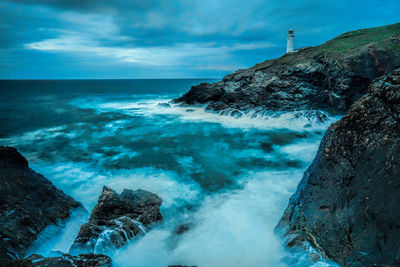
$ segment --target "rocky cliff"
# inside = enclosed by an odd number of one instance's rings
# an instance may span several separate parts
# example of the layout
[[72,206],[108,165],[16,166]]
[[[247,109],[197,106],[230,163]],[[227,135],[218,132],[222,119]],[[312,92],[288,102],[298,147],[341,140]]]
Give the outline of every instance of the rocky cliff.
[[390,75],[382,77],[371,85],[368,93],[354,104],[343,118],[328,129],[322,141],[315,160],[305,173],[278,226],[285,231],[287,245],[292,246],[300,245],[304,241],[308,241],[324,255],[344,266],[400,266],[400,67]]
[[321,109],[333,113],[343,113],[358,99],[365,94],[369,84],[376,78],[389,73],[400,64],[400,23],[392,25],[350,32],[341,35],[319,46],[302,49],[296,53],[286,54],[280,58],[263,62],[248,69],[243,69],[228,75],[218,82],[211,84],[204,83],[192,87],[189,92],[173,102],[191,105],[209,103],[207,108],[213,110],[235,109],[244,111],[260,107],[266,110],[284,111]]
[[70,215],[70,209],[81,207],[81,204],[65,194],[54,186],[51,182],[41,175],[29,168],[27,160],[14,148],[0,146],[0,259],[18,259],[24,257],[29,247],[36,239],[39,233],[47,226],[68,218]]

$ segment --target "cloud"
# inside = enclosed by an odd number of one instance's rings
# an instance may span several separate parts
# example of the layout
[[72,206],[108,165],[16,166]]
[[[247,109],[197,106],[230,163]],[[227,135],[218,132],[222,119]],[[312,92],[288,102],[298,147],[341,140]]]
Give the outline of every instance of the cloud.
[[[7,0],[0,5],[0,77],[21,77],[26,72],[24,64],[36,65],[38,73],[55,73],[56,77],[75,77],[76,64],[82,66],[82,75],[89,76],[97,72],[99,76],[113,78],[108,74],[119,68],[119,73],[143,73],[136,68],[149,66],[148,75],[171,75],[175,77],[198,76],[209,76],[215,69],[213,76],[221,76],[238,68],[248,67],[266,59],[279,57],[285,50],[286,32],[288,28],[295,28],[297,47],[319,44],[349,30],[382,25],[398,22],[398,13],[400,6],[399,0],[386,0],[324,1],[310,0],[288,1],[256,0],[244,2],[237,0],[218,1],[210,0],[149,0],[145,1],[131,0],[99,1],[93,0]],[[175,66],[167,71],[164,67]],[[62,59],[64,64],[57,62]],[[62,67],[54,68],[55,64]]]
[[98,12],[98,13],[114,11],[120,8],[125,9],[146,10],[151,9],[158,5],[162,1],[158,0],[148,0],[144,1],[140,0],[131,0],[127,1],[121,0],[106,1],[90,0],[7,0],[5,1],[13,2],[21,4],[34,5],[50,6],[51,7],[60,9],[73,10],[83,12]]
[[[128,48],[122,47],[113,47],[101,46],[101,44],[78,33],[67,33],[57,38],[30,43],[25,45],[26,48],[37,50],[53,52],[61,52],[89,54],[95,54],[99,56],[113,58],[128,63],[133,63],[142,65],[161,66],[165,66],[188,65],[187,59],[195,57],[215,57],[229,53],[233,53],[242,50],[249,50],[266,48],[274,46],[272,43],[256,43],[238,44],[219,46],[215,46],[215,44],[209,43],[191,44],[193,43],[180,43],[170,46]],[[228,68],[224,65],[220,66],[216,65],[215,69],[232,70],[233,66]],[[205,68],[210,70],[210,67]]]

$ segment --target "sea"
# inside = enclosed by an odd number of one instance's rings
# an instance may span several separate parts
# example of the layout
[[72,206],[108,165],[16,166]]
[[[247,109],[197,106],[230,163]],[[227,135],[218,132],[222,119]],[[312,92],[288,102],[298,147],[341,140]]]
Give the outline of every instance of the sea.
[[124,189],[144,189],[161,196],[163,221],[143,236],[136,238],[118,250],[97,250],[111,256],[115,266],[166,266],[171,265],[208,266],[336,266],[331,262],[310,260],[309,254],[302,251],[288,251],[283,247],[281,237],[274,234],[274,230],[307,167],[312,163],[325,130],[339,118],[329,116],[324,121],[296,112],[265,113],[255,112],[222,114],[206,110],[206,105],[190,107],[167,103],[189,90],[191,86],[204,82],[214,82],[216,79],[145,79],[137,80],[0,80],[0,145],[14,146],[28,159],[30,167],[47,178],[56,186],[80,202],[88,212],[74,211],[71,220],[46,228],[31,248],[29,254],[38,253],[46,256],[58,251],[67,252],[78,232],[81,225],[86,222],[105,185],[120,193]]

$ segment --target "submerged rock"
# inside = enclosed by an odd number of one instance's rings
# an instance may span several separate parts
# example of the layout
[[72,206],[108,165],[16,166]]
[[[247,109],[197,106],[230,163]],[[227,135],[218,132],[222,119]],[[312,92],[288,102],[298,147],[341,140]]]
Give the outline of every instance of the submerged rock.
[[16,266],[27,267],[39,266],[56,267],[111,267],[112,263],[111,258],[107,256],[99,254],[82,254],[78,256],[73,256],[66,254],[56,257],[45,257],[38,255],[34,254],[27,258],[22,260],[7,261],[3,260],[2,262],[0,259],[0,265],[4,267],[12,267]]
[[356,102],[342,119],[330,127],[323,138],[315,160],[305,173],[282,218],[279,223],[279,229],[284,229],[288,246],[301,246],[303,241],[308,241],[324,255],[343,266],[400,266],[400,67],[390,75],[382,77],[370,86],[368,94]]
[[82,208],[81,204],[65,194],[44,177],[30,169],[27,161],[15,148],[0,146],[0,259],[18,259],[24,257],[29,247],[36,239],[39,233],[48,226],[57,223],[61,220],[69,218],[71,208]]
[[166,107],[167,108],[172,106],[168,103],[158,103],[157,106],[162,107]]
[[159,209],[162,201],[156,194],[140,189],[135,191],[124,189],[122,193],[118,194],[110,188],[104,187],[102,194],[99,198],[97,204],[92,212],[88,222],[82,226],[79,233],[70,250],[70,254],[89,253],[93,252],[98,253],[113,254],[114,249],[121,247],[131,239],[136,236],[145,234],[147,228],[152,224],[162,220],[162,216]]
[[218,111],[228,109],[248,110],[257,107],[277,111],[324,110],[329,112],[343,114],[358,99],[365,94],[369,84],[376,78],[389,73],[400,64],[400,23],[382,27],[356,31],[343,34],[319,46],[300,50],[299,52],[287,54],[278,59],[265,61],[248,69],[242,69],[226,76],[220,81],[212,84],[204,83],[192,87],[189,92],[174,101],[174,102],[189,105],[210,103],[206,109]]

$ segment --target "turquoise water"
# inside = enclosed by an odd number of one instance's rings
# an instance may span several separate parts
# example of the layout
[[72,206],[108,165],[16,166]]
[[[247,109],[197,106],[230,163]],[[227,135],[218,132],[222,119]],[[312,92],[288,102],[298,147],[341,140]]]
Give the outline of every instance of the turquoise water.
[[[118,266],[165,266],[169,264],[181,264],[203,266],[321,266],[322,262],[312,263],[302,254],[292,254],[281,248],[281,241],[273,233],[273,229],[281,216],[304,171],[313,159],[324,131],[337,118],[330,118],[322,123],[296,113],[286,113],[261,116],[251,112],[240,117],[222,116],[215,113],[205,112],[204,107],[186,107],[161,105],[185,92],[193,85],[207,80],[104,80],[82,81],[0,81],[0,144],[15,146],[29,160],[31,168],[44,175],[65,192],[81,202],[89,212],[94,206],[104,184],[120,192],[123,188],[134,189],[142,188],[156,193],[163,199],[162,210],[164,221],[143,237],[112,253],[113,262]],[[77,221],[73,221],[57,236],[57,240],[36,246],[32,252],[47,253],[52,250],[66,251],[79,230],[80,223],[86,221],[88,216],[76,215]],[[183,234],[176,230],[183,224],[189,229]]]

